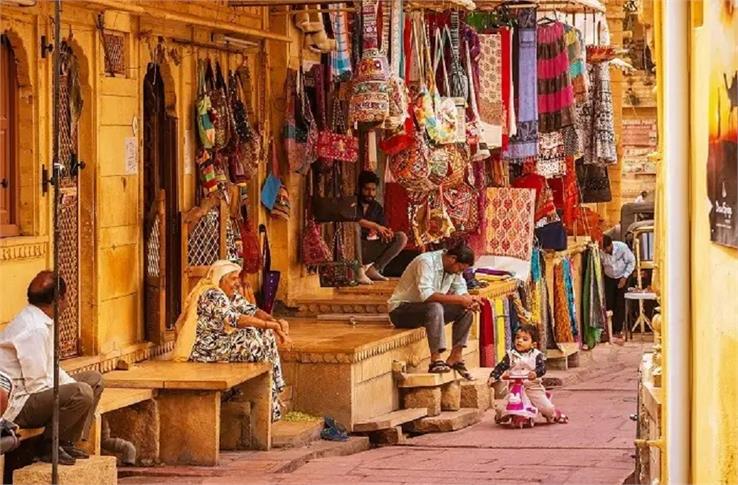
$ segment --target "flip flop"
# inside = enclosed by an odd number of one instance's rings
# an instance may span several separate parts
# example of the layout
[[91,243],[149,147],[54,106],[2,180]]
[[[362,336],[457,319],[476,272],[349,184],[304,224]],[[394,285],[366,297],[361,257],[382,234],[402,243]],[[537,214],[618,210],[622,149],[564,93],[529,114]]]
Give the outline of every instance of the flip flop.
[[469,381],[473,381],[477,379],[469,371],[466,367],[464,361],[459,361],[450,366],[450,368],[457,372],[465,379]]
[[334,418],[327,416],[324,419],[324,429],[320,432],[321,439],[331,441],[347,441],[349,438],[345,428],[339,424],[335,422]]
[[429,366],[428,373],[447,373],[451,371],[451,369],[445,361],[441,360],[437,360],[432,362]]

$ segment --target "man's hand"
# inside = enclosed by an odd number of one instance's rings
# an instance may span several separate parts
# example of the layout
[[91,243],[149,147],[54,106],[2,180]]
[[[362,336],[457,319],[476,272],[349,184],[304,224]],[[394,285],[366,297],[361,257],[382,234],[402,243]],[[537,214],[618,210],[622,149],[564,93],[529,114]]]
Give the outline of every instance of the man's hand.
[[394,233],[392,229],[379,225],[378,224],[377,231],[384,242],[389,242],[394,237]]
[[534,380],[538,377],[534,371],[530,371],[528,375],[529,380],[533,381]]
[[618,283],[618,288],[622,288],[621,289],[625,287],[627,283],[627,278],[623,277],[621,277]]
[[481,297],[473,295],[463,295],[462,298],[463,300],[462,305],[466,308],[464,309],[470,310],[476,312],[480,310],[481,304]]

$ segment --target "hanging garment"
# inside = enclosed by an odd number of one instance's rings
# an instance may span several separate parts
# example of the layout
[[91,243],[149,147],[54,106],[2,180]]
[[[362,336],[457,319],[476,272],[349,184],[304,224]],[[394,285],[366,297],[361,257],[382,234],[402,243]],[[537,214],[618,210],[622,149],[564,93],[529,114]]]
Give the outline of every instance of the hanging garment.
[[577,106],[577,130],[582,141],[582,151],[585,164],[603,165],[617,163],[617,158],[614,129],[613,107],[609,68],[608,62],[588,66],[588,73],[591,83],[590,94],[585,103]]
[[566,172],[566,159],[564,147],[564,140],[561,130],[548,133],[540,133],[538,141],[539,149],[539,155],[536,164],[536,172],[541,175],[547,178],[551,178],[563,176]]
[[569,72],[576,103],[581,103],[585,101],[589,92],[589,79],[586,72],[586,52],[581,31],[571,26],[565,25],[565,36],[569,60]]
[[535,190],[536,201],[534,221],[537,222],[553,212],[557,209],[545,178],[539,174],[531,172],[517,178],[513,181],[512,186],[516,188],[526,188]]
[[575,163],[573,157],[566,157],[566,163],[567,169],[564,176],[550,179],[548,182],[553,194],[553,200],[556,208],[562,210],[562,221],[568,227],[572,227],[576,221],[578,216],[579,194],[579,187],[577,181]]
[[583,341],[589,349],[593,348],[600,342],[602,333],[606,327],[606,319],[603,290],[604,282],[597,275],[602,273],[597,271],[597,266],[601,264],[599,253],[599,249],[593,245],[584,253],[585,263],[585,267],[582,296],[582,314],[581,318],[582,324]]
[[515,31],[515,38],[513,42],[518,48],[517,64],[515,68],[513,80],[517,96],[515,101],[516,111],[517,130],[516,135],[510,138],[510,143],[504,154],[504,158],[512,163],[520,163],[527,158],[537,156],[538,152],[538,98],[537,77],[536,8],[522,8],[517,11],[518,27]]
[[553,270],[554,272],[553,298],[554,326],[554,338],[556,343],[575,342],[572,332],[570,313],[564,273],[565,273],[563,261],[554,264]]
[[506,325],[505,321],[506,319],[504,304],[503,299],[496,299],[494,303],[495,331],[494,339],[496,352],[496,362],[501,361],[509,347],[507,345]]
[[351,51],[350,53],[351,44],[348,32],[347,12],[341,12],[336,10],[346,5],[342,3],[331,4],[330,16],[332,24],[333,32],[336,42],[336,49],[330,52],[332,77],[335,79],[341,77],[345,74],[349,74],[352,72],[351,59]]
[[516,120],[514,105],[514,97],[512,65],[512,31],[509,27],[500,29],[502,53],[501,63],[502,73],[503,122],[502,143],[503,150],[508,148],[510,137],[517,133]]
[[496,148],[502,146],[503,127],[505,123],[505,116],[502,87],[502,35],[498,33],[479,35],[480,50],[479,59],[479,70],[480,76],[479,81],[478,104],[480,119],[482,124],[483,140],[489,148]]
[[502,302],[505,318],[504,317],[505,329],[505,349],[513,349],[513,331],[514,331],[512,323],[513,316],[513,312],[511,311],[509,298],[504,298]]
[[485,298],[482,302],[480,314],[480,338],[480,367],[493,367],[496,363],[494,341],[494,320],[492,308],[490,301]]
[[564,25],[559,22],[545,25],[539,25],[537,29],[537,52],[538,96],[538,125],[539,133],[550,133],[574,124],[575,114],[573,89],[569,73],[569,60],[564,33]]
[[530,189],[520,189],[505,187],[487,189],[486,218],[487,222],[486,233],[487,240],[486,253],[491,255],[510,256],[526,261],[530,261],[533,242],[535,203],[535,191]]
[[608,171],[607,166],[591,164],[587,164],[581,159],[576,161],[576,173],[577,179],[580,189],[582,203],[607,202],[612,201],[612,196]]
[[572,336],[577,337],[579,336],[579,329],[577,321],[575,298],[573,283],[573,273],[571,260],[569,258],[565,258],[562,262],[564,274],[564,287],[566,292]]

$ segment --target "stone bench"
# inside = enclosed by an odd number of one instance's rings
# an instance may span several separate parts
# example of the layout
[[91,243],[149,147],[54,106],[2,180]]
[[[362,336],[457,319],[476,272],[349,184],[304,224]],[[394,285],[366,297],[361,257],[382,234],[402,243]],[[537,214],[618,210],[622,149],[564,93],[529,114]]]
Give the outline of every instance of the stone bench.
[[159,459],[169,465],[180,464],[214,466],[218,464],[220,448],[221,393],[237,386],[251,400],[251,442],[253,449],[268,450],[271,445],[271,365],[262,363],[207,363],[160,361],[148,361],[132,366],[129,370],[104,373],[105,385],[109,388],[144,389],[157,391],[154,398],[157,404],[160,423],[159,444]]

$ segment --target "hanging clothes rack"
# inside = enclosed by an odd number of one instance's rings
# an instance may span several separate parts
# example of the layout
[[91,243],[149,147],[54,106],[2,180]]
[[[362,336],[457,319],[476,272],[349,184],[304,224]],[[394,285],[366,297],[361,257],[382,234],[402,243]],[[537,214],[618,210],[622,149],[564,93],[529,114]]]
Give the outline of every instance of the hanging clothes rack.
[[603,3],[598,0],[530,0],[517,2],[515,1],[485,0],[475,0],[477,6],[477,10],[493,10],[501,6],[505,6],[506,8],[513,9],[536,7],[541,11],[558,11],[562,13],[570,13],[591,11],[605,13],[606,9]]

